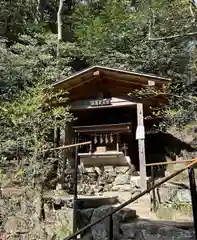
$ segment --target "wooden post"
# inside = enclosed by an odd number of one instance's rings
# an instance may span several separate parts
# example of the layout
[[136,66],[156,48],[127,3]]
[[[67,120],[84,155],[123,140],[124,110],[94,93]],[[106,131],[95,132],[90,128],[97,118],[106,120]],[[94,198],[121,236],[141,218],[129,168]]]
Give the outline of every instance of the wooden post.
[[[78,193],[77,189],[78,179],[78,147],[79,149],[78,145],[75,149],[75,154],[74,165],[73,182],[73,232],[74,234],[77,230],[77,211],[78,205],[77,207]],[[77,239],[77,237],[76,237],[72,239]]]
[[[65,144],[68,145],[73,144],[74,137],[73,134],[72,123],[67,123],[67,125],[65,131]],[[66,153],[67,161],[67,167],[71,169],[72,168],[74,168],[74,163],[73,158],[72,149],[67,149]]]
[[119,134],[117,134],[116,143],[117,152],[121,151],[120,150],[119,145],[120,139],[118,138],[120,138]]
[[[62,189],[65,189],[64,182],[65,184],[65,172],[67,160],[67,150],[69,149],[64,149],[63,154],[62,158],[63,156],[62,170],[61,181]],[[63,146],[67,145],[67,126],[65,126],[66,127],[62,130],[63,134],[62,139]]]
[[[53,153],[53,157],[55,160],[53,164],[53,171],[55,174],[56,181],[58,179],[61,173],[60,172],[60,167],[59,156],[59,152],[58,150],[54,150]],[[59,147],[60,145],[60,129],[55,126],[54,131],[54,142],[53,146],[55,149]],[[58,180],[56,183],[56,188],[58,184]]]
[[143,105],[140,103],[138,103],[137,106],[137,123],[138,121],[136,133],[136,138],[138,141],[139,160],[140,170],[140,186],[142,190],[145,190],[147,188],[146,173],[146,168],[145,163],[146,165],[145,154],[145,132],[144,128],[143,111]]
[[[60,141],[60,129],[56,127],[55,126],[54,133],[54,148],[55,148],[59,147]],[[57,152],[56,152],[53,153],[56,154],[56,158],[58,154]]]
[[[65,181],[65,172],[67,166],[70,171],[69,167],[70,169],[71,167],[71,163],[73,162],[72,155],[72,149],[67,149],[69,148],[65,149],[64,148],[62,155],[62,162],[61,177],[61,181],[62,189],[64,189]],[[68,123],[62,131],[62,142],[63,146],[72,144],[72,125]]]

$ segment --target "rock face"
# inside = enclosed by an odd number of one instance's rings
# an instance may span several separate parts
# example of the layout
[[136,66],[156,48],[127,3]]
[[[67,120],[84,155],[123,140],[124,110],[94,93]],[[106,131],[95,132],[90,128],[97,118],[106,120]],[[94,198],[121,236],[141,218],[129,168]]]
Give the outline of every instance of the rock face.
[[87,209],[83,209],[78,211],[77,220],[77,225],[79,229],[80,229],[84,227],[91,222],[91,218],[94,211],[94,208],[91,208]]
[[167,185],[167,186],[165,185],[161,187],[157,189],[156,188],[157,196],[158,198],[159,196],[160,201],[163,203],[170,201],[171,201],[176,198],[177,193],[179,190],[177,186]]
[[[106,218],[106,219],[94,226],[93,226],[91,230],[93,239],[96,240],[109,240],[109,218]],[[96,209],[94,211],[91,218],[91,223],[94,222],[106,214],[112,211],[113,207],[109,206],[104,206]],[[114,215],[113,216],[113,232],[114,240],[118,240],[120,239],[119,222],[118,215],[116,214]]]
[[190,190],[186,189],[179,189],[177,192],[176,198],[178,202],[179,201],[180,202],[191,203],[191,195]]
[[190,240],[194,239],[194,235],[193,231],[188,231],[180,229],[170,226],[162,225],[161,223],[157,224],[155,222],[147,221],[137,221],[136,226],[136,230],[137,230],[136,234],[135,240],[141,239],[150,240],[158,240],[162,239],[169,240]]
[[115,178],[114,184],[117,185],[121,185],[130,184],[130,176],[128,172],[124,174],[120,174],[116,176],[118,177]]
[[178,182],[180,183],[174,183],[166,183],[164,184],[160,187],[156,189],[156,197],[160,199],[159,201],[162,203],[171,202],[177,202],[182,203],[191,204],[191,194],[188,188],[190,187],[186,185],[188,184]]

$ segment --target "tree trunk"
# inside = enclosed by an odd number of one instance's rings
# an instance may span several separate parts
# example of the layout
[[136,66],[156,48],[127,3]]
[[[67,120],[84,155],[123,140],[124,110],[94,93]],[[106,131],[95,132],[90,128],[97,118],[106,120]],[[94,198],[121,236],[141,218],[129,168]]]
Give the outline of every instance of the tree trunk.
[[37,184],[34,189],[35,191],[35,197],[34,202],[36,217],[36,223],[38,227],[41,225],[39,224],[45,220],[45,215],[44,202],[43,191],[43,187],[42,182],[41,184]]
[[58,59],[59,57],[59,53],[60,43],[62,39],[62,16],[61,16],[63,8],[63,4],[64,0],[59,0],[59,6],[57,16],[57,24],[58,32],[57,47],[57,61],[60,59]]
[[39,17],[37,18],[39,19],[38,22],[43,21],[43,19],[44,11],[48,2],[47,0],[37,0],[37,13]]

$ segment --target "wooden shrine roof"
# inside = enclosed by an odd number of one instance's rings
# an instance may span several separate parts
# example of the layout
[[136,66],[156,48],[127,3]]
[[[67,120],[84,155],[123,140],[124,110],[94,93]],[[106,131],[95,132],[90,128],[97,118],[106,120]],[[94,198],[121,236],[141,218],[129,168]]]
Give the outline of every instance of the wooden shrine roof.
[[70,77],[64,79],[56,82],[52,84],[52,88],[57,89],[64,89],[69,91],[72,89],[82,85],[91,81],[99,77],[101,77],[105,79],[109,79],[113,81],[119,81],[126,84],[132,84],[130,85],[145,87],[154,84],[155,86],[163,88],[164,85],[168,85],[170,81],[170,79],[153,75],[140,73],[133,72],[116,69],[106,67],[98,66],[93,66],[70,76]]

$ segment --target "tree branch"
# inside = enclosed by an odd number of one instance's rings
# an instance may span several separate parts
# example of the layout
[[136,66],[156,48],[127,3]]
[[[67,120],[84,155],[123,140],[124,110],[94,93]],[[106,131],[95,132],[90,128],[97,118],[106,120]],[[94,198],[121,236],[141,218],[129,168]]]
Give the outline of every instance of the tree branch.
[[161,37],[153,38],[155,37],[150,37],[150,35],[149,33],[148,39],[149,41],[153,41],[168,40],[178,38],[190,36],[194,36],[197,35],[197,32],[189,32],[191,33],[180,34],[167,36],[165,37]]
[[152,13],[153,23],[151,23],[151,19],[150,18],[149,25],[148,40],[149,41],[156,41],[167,40],[179,38],[184,37],[192,36],[196,36],[197,34],[197,32],[193,32],[181,34],[177,34],[164,37],[151,37],[152,33],[151,35],[152,30],[151,32],[152,24],[154,27],[155,17],[154,13],[155,12],[151,11]]

